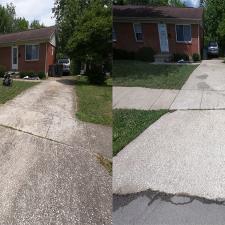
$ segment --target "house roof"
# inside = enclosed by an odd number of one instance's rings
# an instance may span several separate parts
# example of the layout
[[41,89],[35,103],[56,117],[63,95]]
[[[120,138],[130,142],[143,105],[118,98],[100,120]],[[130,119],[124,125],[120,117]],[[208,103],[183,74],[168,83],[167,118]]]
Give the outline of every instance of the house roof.
[[1,35],[0,33],[0,44],[4,44],[22,42],[27,41],[49,41],[54,32],[55,32],[56,28],[55,26],[50,26],[52,27],[47,27],[38,29],[34,29],[21,32],[5,34]]
[[140,5],[142,6],[132,5],[125,5],[121,6],[117,5],[113,7],[113,15],[114,17],[127,18],[146,18],[161,19],[159,18],[166,19],[173,19],[194,20],[202,20],[203,14],[203,9],[201,8],[192,8],[188,7],[180,8],[169,6],[164,6],[156,7],[146,6]]

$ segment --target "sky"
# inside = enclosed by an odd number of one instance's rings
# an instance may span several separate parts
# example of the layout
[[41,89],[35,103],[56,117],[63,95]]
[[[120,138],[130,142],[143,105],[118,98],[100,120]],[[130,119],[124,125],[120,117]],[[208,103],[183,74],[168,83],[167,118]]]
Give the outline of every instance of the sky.
[[32,21],[35,19],[40,21],[40,22],[45,24],[46,26],[50,26],[55,24],[55,19],[53,18],[52,9],[54,5],[54,0],[0,0],[0,4],[2,5],[6,5],[8,3],[12,2],[16,7],[16,11],[17,17],[24,17],[31,22]]
[[[199,5],[199,0],[181,0],[185,3],[186,3],[187,6],[196,7],[200,6]],[[2,0],[0,0],[0,1],[1,1]]]

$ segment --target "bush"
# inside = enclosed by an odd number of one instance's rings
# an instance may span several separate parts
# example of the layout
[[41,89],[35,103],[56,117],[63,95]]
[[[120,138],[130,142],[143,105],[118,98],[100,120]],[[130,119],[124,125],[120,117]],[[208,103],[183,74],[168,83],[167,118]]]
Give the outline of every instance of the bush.
[[34,72],[32,71],[24,71],[19,73],[21,79],[22,78],[23,78],[27,76],[31,77],[35,77],[36,76]]
[[88,70],[86,74],[88,77],[88,81],[92,84],[101,85],[105,83],[106,79],[106,75],[102,70],[102,66],[100,65],[92,65],[90,70]]
[[134,60],[135,58],[135,54],[134,52],[130,52],[125,50],[119,49],[114,48],[113,51],[113,59],[118,60]]
[[199,54],[198,53],[194,53],[192,56],[193,61],[196,62],[201,60],[201,58]]
[[6,71],[6,68],[5,67],[0,65],[0,77],[3,77]]
[[46,77],[46,76],[45,72],[41,71],[43,72],[38,72],[37,75],[40,79],[45,79]]
[[76,75],[80,74],[81,66],[81,62],[77,60],[73,59],[71,60],[70,71],[72,75]]
[[142,61],[152,62],[154,61],[154,57],[155,53],[153,49],[149,47],[143,47],[142,49],[141,47],[135,55],[135,59]]
[[178,61],[183,59],[185,61],[189,61],[189,56],[187,54],[183,53],[175,53],[173,56],[173,61],[177,62]]

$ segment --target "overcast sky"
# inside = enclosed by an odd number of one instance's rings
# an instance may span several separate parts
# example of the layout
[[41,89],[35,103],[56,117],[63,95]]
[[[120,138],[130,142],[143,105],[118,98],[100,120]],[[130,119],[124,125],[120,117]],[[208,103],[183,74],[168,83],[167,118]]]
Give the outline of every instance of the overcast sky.
[[55,19],[53,18],[52,9],[54,5],[54,0],[0,0],[0,4],[5,5],[8,3],[12,2],[16,7],[16,12],[18,17],[25,17],[27,20],[32,21],[35,19],[40,21],[41,23],[43,22],[46,26],[50,26],[55,24]]
[[181,0],[187,4],[187,6],[198,7],[199,5],[199,0]]

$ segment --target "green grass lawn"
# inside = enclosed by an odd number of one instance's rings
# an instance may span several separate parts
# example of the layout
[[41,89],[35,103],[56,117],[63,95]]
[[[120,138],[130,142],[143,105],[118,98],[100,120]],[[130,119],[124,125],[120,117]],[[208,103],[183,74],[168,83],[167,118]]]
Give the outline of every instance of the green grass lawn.
[[151,64],[147,62],[132,61],[126,60],[115,60],[113,64],[113,86],[135,86],[162,89],[181,89],[181,88],[190,75],[197,67],[196,65],[159,65]]
[[113,154],[114,156],[121,150],[130,142],[134,139],[148,127],[157,120],[163,115],[168,112],[167,110],[149,111],[139,110],[119,109],[115,109],[117,110],[113,110]]
[[2,81],[0,81],[0,104],[3,104],[9,100],[13,99],[14,97],[18,95],[25,90],[29,88],[34,86],[35,85],[39,84],[39,82],[33,82],[19,81],[13,80],[13,85],[11,87],[7,87],[2,85]]
[[111,86],[112,81],[110,79],[108,80],[106,85],[101,86],[91,85],[88,82],[86,77],[81,77],[79,80],[77,76],[76,78],[76,82],[75,87],[78,98],[78,110],[76,114],[78,118],[79,119],[83,121],[88,122],[105,125],[107,125],[111,126],[112,124],[112,84]]

